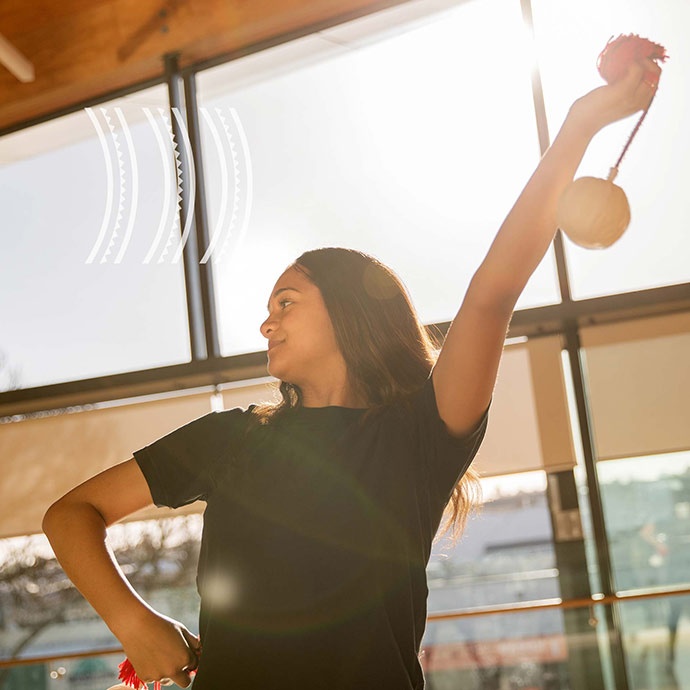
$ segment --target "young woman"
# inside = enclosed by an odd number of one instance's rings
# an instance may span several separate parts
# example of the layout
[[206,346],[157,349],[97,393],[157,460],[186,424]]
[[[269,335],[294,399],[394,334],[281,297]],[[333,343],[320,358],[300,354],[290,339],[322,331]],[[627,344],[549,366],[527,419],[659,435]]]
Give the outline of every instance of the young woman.
[[[401,690],[425,687],[418,655],[426,614],[425,565],[445,508],[452,527],[461,528],[472,498],[474,477],[468,468],[481,442],[506,332],[516,300],[553,239],[558,198],[573,177],[590,140],[598,130],[649,105],[661,71],[652,60],[633,65],[623,81],[596,89],[573,103],[563,127],[504,222],[471,283],[437,357],[399,281],[391,271],[372,258],[353,250],[327,249],[305,253],[279,277],[268,303],[269,315],[260,329],[268,341],[269,372],[281,382],[282,403],[209,413],[134,453],[134,457],[73,489],[48,509],[43,526],[65,571],[110,627],[143,680],[168,679],[186,688],[196,668],[196,690],[302,688]],[[126,582],[105,543],[106,527],[151,503],[176,507],[200,498],[207,502],[198,579],[202,602],[199,639],[179,623],[151,609]]]

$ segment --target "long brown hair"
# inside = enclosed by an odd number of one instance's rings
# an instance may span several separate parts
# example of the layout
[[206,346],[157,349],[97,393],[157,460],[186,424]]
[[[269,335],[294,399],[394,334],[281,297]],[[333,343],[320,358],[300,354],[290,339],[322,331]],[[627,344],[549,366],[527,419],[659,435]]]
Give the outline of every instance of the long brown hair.
[[[403,284],[391,269],[376,259],[362,252],[343,248],[322,248],[305,252],[292,265],[319,288],[332,323],[338,345],[347,366],[350,386],[367,401],[372,411],[396,402],[400,402],[423,385],[429,376],[438,354],[438,345],[420,321]],[[461,536],[470,512],[479,505],[481,492],[477,473],[471,467],[454,488],[444,514],[442,534],[450,533],[454,541]],[[257,406],[254,410],[264,424],[274,415],[287,409],[302,406],[302,396],[298,386],[280,381],[281,402]]]

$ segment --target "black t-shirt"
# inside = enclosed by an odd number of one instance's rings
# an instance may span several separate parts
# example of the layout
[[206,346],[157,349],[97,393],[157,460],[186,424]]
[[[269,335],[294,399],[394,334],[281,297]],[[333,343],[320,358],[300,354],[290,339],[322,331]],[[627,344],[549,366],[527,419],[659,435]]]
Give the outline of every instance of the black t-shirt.
[[200,628],[203,650],[194,690],[291,690],[405,690],[425,687],[418,654],[426,620],[426,568],[434,536],[455,483],[466,471],[484,436],[487,415],[472,434],[461,439],[449,435],[438,414],[431,378],[408,401],[368,415],[362,410],[335,406],[289,410],[261,426],[249,409],[210,412],[134,453],[158,506],[178,507],[198,499],[207,501],[198,576],[201,599]]

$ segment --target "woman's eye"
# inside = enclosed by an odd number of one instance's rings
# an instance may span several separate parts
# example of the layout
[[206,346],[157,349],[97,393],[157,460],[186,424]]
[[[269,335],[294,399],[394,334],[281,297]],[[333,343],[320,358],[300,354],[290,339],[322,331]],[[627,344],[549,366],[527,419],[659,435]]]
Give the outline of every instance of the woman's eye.
[[279,301],[279,305],[281,308],[285,308],[285,306],[292,303],[292,302],[293,301],[285,299],[287,300],[283,300]]

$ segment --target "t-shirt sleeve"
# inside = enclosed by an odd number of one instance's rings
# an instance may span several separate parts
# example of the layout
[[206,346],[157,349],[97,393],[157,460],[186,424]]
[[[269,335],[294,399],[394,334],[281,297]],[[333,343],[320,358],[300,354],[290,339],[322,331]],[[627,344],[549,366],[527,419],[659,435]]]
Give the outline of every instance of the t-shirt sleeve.
[[427,467],[431,487],[435,495],[445,502],[449,499],[455,485],[468,469],[478,450],[484,437],[488,421],[488,406],[474,430],[461,437],[455,436],[448,431],[438,412],[432,378],[430,375],[423,387],[411,397],[421,454]]
[[210,412],[180,427],[137,451],[133,455],[149,486],[154,503],[158,506],[176,508],[200,500],[205,500],[215,487],[218,473],[223,462],[228,462],[236,450],[246,413],[238,408],[231,410]]

